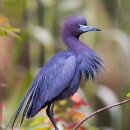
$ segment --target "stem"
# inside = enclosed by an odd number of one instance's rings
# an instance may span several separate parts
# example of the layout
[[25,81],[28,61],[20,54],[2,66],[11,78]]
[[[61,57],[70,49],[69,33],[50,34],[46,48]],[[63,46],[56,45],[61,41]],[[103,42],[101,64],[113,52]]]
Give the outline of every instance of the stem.
[[113,104],[114,105],[110,105],[100,109],[94,112],[84,119],[78,124],[76,126],[73,130],[77,130],[80,126],[82,124],[86,121],[94,116],[99,113],[106,110],[120,105],[124,104],[128,102],[130,102],[130,98],[128,99],[127,99],[121,102]]

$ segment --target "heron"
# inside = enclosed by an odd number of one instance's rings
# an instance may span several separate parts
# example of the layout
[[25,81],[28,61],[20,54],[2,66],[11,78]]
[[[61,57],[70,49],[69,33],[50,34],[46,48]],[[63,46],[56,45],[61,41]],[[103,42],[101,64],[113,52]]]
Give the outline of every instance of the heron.
[[47,114],[55,129],[55,130],[59,130],[56,124],[56,122],[54,118],[53,110],[55,102],[60,100],[65,99],[73,95],[78,90],[82,76],[84,76],[87,82],[90,78],[94,80],[96,75],[97,75],[101,72],[103,67],[101,58],[86,44],[82,42],[79,38],[81,34],[92,31],[101,31],[101,29],[95,27],[89,26],[88,27],[87,20],[82,16],[72,16],[67,18],[64,22],[63,26],[61,29],[61,37],[64,43],[67,47],[67,49],[59,52],[50,59],[41,69],[32,83],[30,87],[26,93],[20,105],[9,123],[10,124],[12,129],[14,128],[18,118],[20,115],[20,124],[22,124],[25,118],[33,118],[41,109],[46,108],[46,114]]

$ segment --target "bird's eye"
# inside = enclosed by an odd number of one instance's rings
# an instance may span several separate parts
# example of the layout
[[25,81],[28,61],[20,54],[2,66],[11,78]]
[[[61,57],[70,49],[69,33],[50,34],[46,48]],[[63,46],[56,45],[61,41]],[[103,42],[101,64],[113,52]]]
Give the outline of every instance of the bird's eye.
[[80,28],[80,25],[77,25],[78,28]]

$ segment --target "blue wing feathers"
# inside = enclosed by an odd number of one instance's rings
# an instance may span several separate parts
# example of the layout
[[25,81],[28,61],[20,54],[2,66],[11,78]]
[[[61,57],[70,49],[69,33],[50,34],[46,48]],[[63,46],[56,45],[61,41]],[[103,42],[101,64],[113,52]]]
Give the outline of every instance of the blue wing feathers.
[[[76,64],[76,60],[74,52],[70,51],[64,51],[55,55],[40,71],[33,82],[31,86],[27,92],[21,103],[16,112],[9,123],[7,127],[10,125],[13,128],[16,122],[16,121],[19,117],[21,115],[20,119],[20,123],[21,125],[26,115],[27,119],[28,118],[35,116],[43,106],[48,102],[49,102],[64,90],[67,86],[69,82],[72,78],[75,71]],[[59,82],[61,78],[63,82]],[[49,95],[51,96],[48,96]]]
[[[62,55],[60,54],[52,58],[50,62],[45,66],[46,70],[45,72],[44,70],[44,76],[40,76],[42,77],[40,81],[39,86],[42,86],[39,88],[40,90],[38,95],[37,93],[33,101],[33,102],[37,102],[35,103],[37,104],[33,103],[33,104],[27,114],[27,118],[32,117],[38,112],[39,112],[40,109],[44,107],[44,103],[45,104],[48,102],[50,102],[57,96],[68,86],[70,81],[73,77],[74,71],[75,73],[76,62],[74,54],[70,53],[62,53]],[[37,106],[39,107],[36,107]]]

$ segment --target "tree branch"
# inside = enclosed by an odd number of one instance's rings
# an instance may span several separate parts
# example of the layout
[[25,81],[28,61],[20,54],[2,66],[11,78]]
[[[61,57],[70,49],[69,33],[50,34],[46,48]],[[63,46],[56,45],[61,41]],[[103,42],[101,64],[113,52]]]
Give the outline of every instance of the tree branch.
[[130,102],[130,98],[128,99],[127,99],[121,102],[113,104],[114,105],[110,105],[100,109],[94,112],[84,119],[78,124],[76,126],[73,130],[77,130],[80,126],[82,124],[86,121],[94,116],[99,113],[111,108],[124,104],[128,102]]

